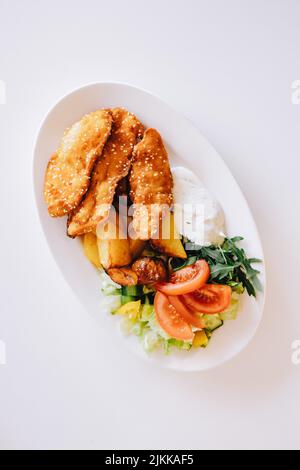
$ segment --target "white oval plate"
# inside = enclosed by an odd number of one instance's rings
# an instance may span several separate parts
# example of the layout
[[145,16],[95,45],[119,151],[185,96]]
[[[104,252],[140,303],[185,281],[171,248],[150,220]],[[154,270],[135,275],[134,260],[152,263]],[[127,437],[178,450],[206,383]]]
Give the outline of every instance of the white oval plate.
[[[84,259],[80,243],[76,240],[72,240],[66,236],[66,219],[50,219],[43,198],[43,186],[45,169],[49,158],[57,148],[65,129],[85,114],[102,107],[124,106],[137,115],[147,127],[156,127],[162,135],[170,156],[171,165],[183,165],[193,170],[221,203],[224,209],[229,237],[240,235],[245,237],[244,247],[249,255],[263,259],[263,251],[256,226],[246,201],[239,187],[226,165],[214,149],[193,125],[158,98],[147,92],[129,85],[116,83],[96,83],[81,88],[69,94],[59,101],[48,114],[41,127],[36,143],[34,159],[34,181],[36,200],[41,223],[47,240],[53,255],[65,278],[84,306],[94,315],[98,316],[102,328],[106,328],[108,336],[116,333],[116,320],[100,309],[101,297],[98,272]],[[263,313],[264,295],[260,294],[256,300],[244,295],[238,320],[225,322],[224,327],[215,332],[208,348],[186,352],[175,352],[167,356],[162,353],[146,354],[136,337],[125,337],[124,341],[133,351],[147,360],[172,369],[188,371],[205,370],[221,364],[235,356],[250,342],[256,331]],[[265,277],[262,265],[261,280],[265,286]]]

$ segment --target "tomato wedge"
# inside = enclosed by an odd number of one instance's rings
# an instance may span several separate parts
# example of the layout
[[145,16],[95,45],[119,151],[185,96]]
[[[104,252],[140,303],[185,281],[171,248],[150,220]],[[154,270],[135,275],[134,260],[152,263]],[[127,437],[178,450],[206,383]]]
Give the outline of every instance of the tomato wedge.
[[164,282],[156,284],[156,289],[163,293],[167,295],[173,296],[187,294],[199,289],[204,286],[208,279],[210,275],[210,269],[208,263],[204,260],[198,260],[197,262],[178,271],[174,273],[171,277],[171,282],[166,283]]
[[169,301],[186,322],[187,322],[191,325],[198,328],[203,329],[205,328],[205,324],[198,314],[191,311],[189,309],[184,303],[179,296],[169,296]]
[[201,288],[190,294],[183,295],[182,297],[184,302],[188,308],[194,311],[209,314],[221,313],[230,305],[231,299],[231,288],[226,285],[211,284],[207,284]]
[[191,326],[186,322],[175,308],[170,302],[167,296],[160,292],[157,292],[155,296],[154,303],[154,307],[157,321],[163,330],[169,335],[173,338],[180,340],[188,341],[193,339],[194,335],[192,331]]

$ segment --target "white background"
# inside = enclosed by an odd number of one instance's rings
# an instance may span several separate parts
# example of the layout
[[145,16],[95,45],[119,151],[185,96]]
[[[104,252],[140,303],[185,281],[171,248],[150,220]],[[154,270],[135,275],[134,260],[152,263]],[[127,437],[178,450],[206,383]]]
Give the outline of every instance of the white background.
[[[7,365],[0,365],[0,448],[179,448],[300,448],[300,367],[291,363],[291,343],[300,336],[299,286],[300,194],[300,106],[291,104],[291,83],[300,77],[300,2],[296,0],[200,0],[38,1],[0,0],[0,78],[7,83],[7,103],[0,106],[1,205],[0,338],[6,343]],[[244,352],[225,366],[205,373],[177,373],[154,368],[133,356],[120,344],[113,344],[79,303],[64,281],[52,258],[43,236],[34,204],[32,182],[32,160],[35,137],[44,114],[64,93],[89,82],[111,80],[128,82],[156,93],[192,120],[221,154],[244,191],[259,228],[267,260],[268,292],[264,318],[256,337]]]

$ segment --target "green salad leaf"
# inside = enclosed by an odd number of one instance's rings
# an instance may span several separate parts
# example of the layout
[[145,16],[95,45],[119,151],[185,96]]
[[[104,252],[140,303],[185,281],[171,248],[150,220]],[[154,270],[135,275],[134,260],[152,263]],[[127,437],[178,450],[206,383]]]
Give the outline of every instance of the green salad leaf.
[[154,306],[149,304],[142,304],[140,314],[137,318],[133,319],[129,318],[126,316],[121,319],[121,329],[125,335],[133,334],[139,338],[146,352],[152,352],[160,348],[162,348],[165,354],[169,354],[173,348],[184,350],[188,350],[192,348],[192,343],[184,341],[180,341],[170,337],[157,323],[154,310]]
[[239,309],[239,305],[240,301],[239,296],[237,293],[233,293],[232,295],[231,302],[230,306],[224,311],[220,314],[220,317],[222,321],[234,320],[237,318]]
[[[167,355],[174,349],[186,351],[198,347],[206,347],[215,331],[222,327],[225,321],[237,319],[240,296],[246,290],[250,296],[256,296],[257,291],[263,290],[259,278],[260,271],[253,266],[262,261],[256,258],[248,258],[243,248],[239,245],[243,238],[238,236],[233,238],[226,238],[222,246],[198,246],[185,239],[183,243],[187,254],[187,259],[169,258],[168,263],[170,270],[176,271],[194,263],[199,259],[205,259],[209,264],[211,273],[208,283],[225,284],[231,287],[232,291],[231,305],[221,313],[213,315],[202,315],[205,326],[203,332],[193,328],[195,335],[193,342],[181,341],[171,337],[161,328],[156,319],[154,308],[154,298],[156,291],[154,286],[148,286],[144,285],[121,287],[109,280],[108,275],[104,279],[102,290],[109,298],[117,300],[110,310],[112,314],[118,314],[122,315],[121,328],[124,334],[133,334],[139,338],[146,352],[151,352],[161,348]],[[205,342],[200,337],[202,333],[205,337]]]
[[206,247],[198,246],[188,241],[184,244],[188,257],[186,261],[178,258],[172,258],[170,264],[173,270],[176,271],[188,265],[193,263],[198,259],[205,259],[210,266],[211,272],[209,282],[216,283],[226,284],[230,286],[234,292],[242,294],[245,288],[249,295],[255,297],[258,291],[262,291],[262,286],[259,277],[260,271],[251,266],[262,261],[256,258],[248,258],[244,249],[238,245],[244,239],[241,237],[235,237],[233,238],[226,238],[222,246],[212,246]]
[[[186,351],[190,350],[193,346],[192,342],[178,340],[169,336],[160,326],[157,322],[153,304],[145,303],[147,304],[141,304],[139,315],[135,317],[123,316],[121,320],[121,329],[125,335],[133,334],[139,338],[145,351],[149,353],[161,348],[166,354],[170,354],[173,349]],[[239,304],[239,296],[237,293],[233,293],[231,303],[227,310],[222,313],[214,315],[203,315],[203,318],[206,324],[205,331],[208,341],[209,342],[214,332],[218,329],[223,326],[224,321],[237,319]]]

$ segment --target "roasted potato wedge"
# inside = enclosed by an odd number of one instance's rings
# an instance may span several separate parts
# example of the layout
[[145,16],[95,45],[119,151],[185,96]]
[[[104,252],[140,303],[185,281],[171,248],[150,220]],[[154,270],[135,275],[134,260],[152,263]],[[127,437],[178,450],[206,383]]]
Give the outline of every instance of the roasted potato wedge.
[[104,226],[97,231],[99,256],[102,266],[106,269],[121,267],[129,265],[133,260],[140,256],[147,242],[141,240],[129,238],[127,234],[127,227],[129,220],[125,221],[116,211]]
[[132,239],[130,238],[129,240],[130,248],[133,260],[139,257],[142,253],[145,247],[147,242],[143,240],[137,239]]
[[83,245],[84,253],[87,258],[92,264],[98,268],[102,268],[100,261],[98,250],[97,242],[97,238],[95,234],[91,232],[86,234],[83,237]]
[[153,249],[158,251],[169,256],[181,258],[187,258],[187,255],[185,251],[178,232],[175,225],[174,214],[170,212],[163,220],[161,224],[160,230],[157,238],[153,238],[150,242]]
[[108,220],[104,230],[97,230],[99,258],[102,265],[106,270],[112,268],[125,266],[131,263],[132,255],[130,247],[130,242],[127,236],[126,226],[122,222],[118,214],[116,213],[115,221],[113,218]]
[[98,240],[98,247],[100,259],[101,264],[106,270],[113,267],[121,267],[130,264],[131,260],[131,254],[129,244],[126,240],[121,240],[117,239],[113,240]]

